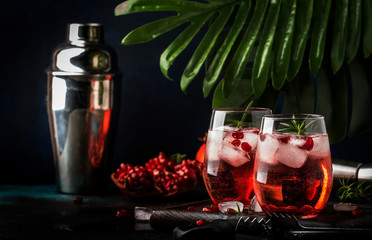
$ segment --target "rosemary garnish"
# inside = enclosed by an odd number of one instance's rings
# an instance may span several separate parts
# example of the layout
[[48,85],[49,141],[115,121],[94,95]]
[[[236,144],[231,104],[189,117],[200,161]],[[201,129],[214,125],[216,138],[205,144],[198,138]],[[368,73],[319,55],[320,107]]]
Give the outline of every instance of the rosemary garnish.
[[253,99],[247,106],[243,115],[241,119],[237,124],[237,128],[241,128],[242,126],[246,126],[249,124],[246,122],[245,121],[248,115],[248,112],[251,107],[253,103]]
[[292,118],[289,125],[289,123],[280,122],[280,125],[284,126],[286,128],[279,129],[276,131],[280,132],[284,132],[295,133],[298,135],[305,135],[307,134],[307,130],[309,127],[313,127],[314,122],[318,120],[319,119],[315,119],[308,123],[309,124],[305,124],[306,122],[307,117],[302,121],[300,122],[296,121],[295,116],[296,115],[292,115]]
[[230,214],[234,214],[239,215],[237,214],[242,214],[242,212],[240,208],[238,203],[236,203],[237,207],[237,211],[236,211],[233,209],[228,210],[227,212]]
[[343,202],[348,201],[353,202],[365,200],[370,200],[370,199],[372,195],[372,185],[369,181],[369,185],[367,181],[354,182],[350,183],[351,180],[353,176],[352,176],[348,178],[340,178],[339,181],[341,185],[341,186],[337,191],[337,195],[339,199]]
[[170,158],[174,160],[176,163],[177,164],[183,163],[182,162],[182,160],[186,159],[187,155],[186,154],[176,153],[174,154],[172,154]]

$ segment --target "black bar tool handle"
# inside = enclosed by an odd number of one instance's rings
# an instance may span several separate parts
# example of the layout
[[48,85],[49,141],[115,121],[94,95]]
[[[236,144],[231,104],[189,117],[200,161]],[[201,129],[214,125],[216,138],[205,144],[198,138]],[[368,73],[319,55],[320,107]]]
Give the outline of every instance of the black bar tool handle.
[[176,210],[157,210],[151,215],[150,220],[150,224],[153,229],[167,231],[172,231],[175,227],[179,227],[186,226],[197,221],[202,219],[208,222],[219,219],[225,220],[229,218],[230,216],[226,214],[211,213],[201,212],[188,211]]

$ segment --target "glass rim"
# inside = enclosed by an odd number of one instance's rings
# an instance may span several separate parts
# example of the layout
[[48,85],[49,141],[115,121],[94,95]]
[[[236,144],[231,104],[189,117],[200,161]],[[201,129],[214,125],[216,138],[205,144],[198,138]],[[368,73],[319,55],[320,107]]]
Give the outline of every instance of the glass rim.
[[271,114],[265,115],[261,118],[271,119],[284,120],[299,119],[303,120],[308,119],[324,119],[324,116],[319,114],[304,114],[300,113],[302,114]]
[[217,108],[213,109],[213,112],[217,111],[220,112],[227,112],[232,113],[237,112],[235,113],[248,112],[256,112],[273,111],[269,108],[257,107],[252,107],[248,110],[246,112],[245,108],[241,107],[234,107],[230,108]]

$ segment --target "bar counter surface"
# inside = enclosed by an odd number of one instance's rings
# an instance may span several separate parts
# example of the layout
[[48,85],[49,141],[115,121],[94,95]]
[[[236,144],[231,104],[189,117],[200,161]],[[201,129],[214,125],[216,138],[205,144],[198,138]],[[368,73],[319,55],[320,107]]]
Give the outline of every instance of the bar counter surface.
[[[154,209],[177,208],[184,208],[193,203],[210,204],[208,194],[202,185],[192,191],[169,197],[149,197],[141,199],[132,199],[125,196],[114,186],[110,186],[106,193],[98,195],[73,195],[57,193],[55,185],[31,185],[27,186],[13,185],[0,185],[0,240],[13,239],[84,239],[88,240],[113,239],[172,239],[172,233],[152,230],[148,224],[134,222],[133,210],[137,206]],[[363,220],[363,227],[372,228],[372,203],[362,205],[362,214],[354,217],[350,212],[346,219],[349,225],[355,223],[348,221],[350,220],[360,224]],[[273,239],[263,236],[242,236],[236,235],[235,240],[246,239]],[[324,213],[325,218],[337,221],[339,217],[334,213],[330,214]],[[125,209],[126,215],[117,217],[117,212]],[[337,214],[342,217],[346,214]],[[372,236],[371,232],[368,236]]]
[[[0,240],[11,239],[97,239],[172,239],[171,233],[165,233],[146,229],[136,230],[133,215],[133,210],[135,206],[141,206],[155,208],[166,208],[181,204],[199,200],[208,199],[208,195],[203,188],[198,188],[191,192],[165,198],[161,197],[153,197],[141,199],[131,199],[126,197],[117,189],[113,186],[104,194],[87,196],[63,194],[57,192],[55,185],[33,185],[29,186],[9,185],[0,185]],[[127,210],[127,216],[117,217],[117,212],[121,210]]]

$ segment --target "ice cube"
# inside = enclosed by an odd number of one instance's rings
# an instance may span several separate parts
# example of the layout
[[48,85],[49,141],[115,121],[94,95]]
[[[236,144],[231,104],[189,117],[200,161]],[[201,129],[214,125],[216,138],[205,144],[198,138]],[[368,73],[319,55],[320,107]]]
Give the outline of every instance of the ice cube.
[[328,136],[324,135],[318,135],[320,136],[315,136],[312,138],[314,143],[312,148],[310,152],[309,150],[309,155],[311,155],[315,157],[323,157],[328,156],[329,153],[330,155],[330,150]]
[[259,204],[257,199],[255,195],[252,199],[248,209],[256,213],[258,213],[263,212],[263,211],[260,205]]
[[350,211],[350,212],[358,208],[358,205],[352,203],[348,203],[340,202],[342,203],[337,203],[333,204],[333,207],[335,211]]
[[258,134],[251,132],[244,132],[244,138],[240,140],[242,141],[240,142],[247,142],[252,148],[252,150],[256,148],[258,141]]
[[289,167],[294,168],[299,168],[303,166],[306,161],[307,157],[307,155],[306,151],[301,149],[297,146],[293,144],[287,143],[289,144],[283,143],[281,143],[276,154],[276,159],[281,163]]
[[214,176],[218,176],[219,171],[220,161],[218,160],[210,159],[209,161],[208,159],[207,170],[207,174],[210,175]]
[[258,159],[262,162],[264,162],[268,164],[274,165],[278,164],[277,160],[275,158],[275,154],[278,150],[279,144],[278,140],[273,137],[272,135],[266,134],[263,141],[262,140],[258,143],[257,150],[256,155],[257,153],[256,159]]
[[153,213],[155,211],[146,207],[144,207],[136,206],[134,210],[134,216],[135,220],[140,221],[148,221]]
[[300,147],[304,145],[306,141],[306,138],[301,136],[293,136],[289,139],[288,143],[295,146]]
[[219,158],[221,159],[230,165],[234,167],[238,167],[251,160],[248,154],[240,148],[236,147],[234,147],[231,143],[223,141],[221,145],[221,148],[218,154]]
[[206,155],[206,159],[208,159],[208,161],[213,160],[219,160],[218,153],[221,146],[222,139],[223,139],[225,134],[227,134],[223,131],[223,127],[221,127],[216,129],[208,131],[207,144]]
[[220,202],[218,205],[220,211],[224,213],[228,212],[229,209],[235,210],[237,212],[242,212],[244,207],[243,203],[242,203],[238,201],[228,201],[224,202]]

